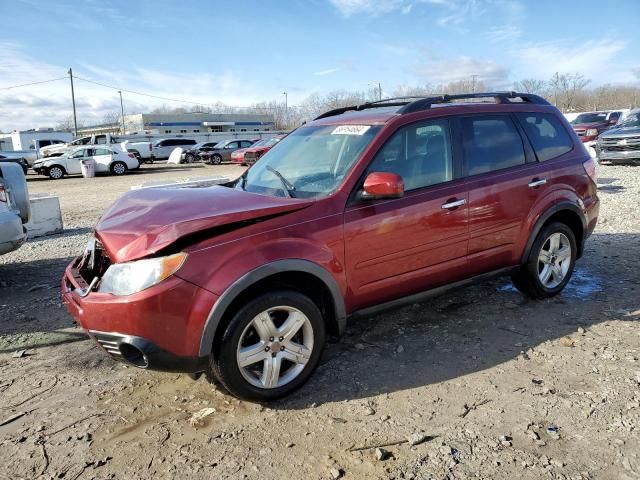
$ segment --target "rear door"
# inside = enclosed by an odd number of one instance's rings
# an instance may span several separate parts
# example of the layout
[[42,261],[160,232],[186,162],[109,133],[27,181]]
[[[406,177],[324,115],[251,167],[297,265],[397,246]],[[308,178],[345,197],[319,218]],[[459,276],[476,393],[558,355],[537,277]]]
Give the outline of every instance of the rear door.
[[490,115],[459,116],[457,123],[463,148],[464,167],[463,171],[468,180],[469,198],[469,275],[476,275],[515,264],[519,261],[518,246],[523,235],[529,235],[526,225],[533,207],[543,197],[552,193],[546,169],[537,162],[534,152],[515,117],[510,114]]
[[454,145],[451,140],[450,125],[447,120],[431,120],[405,126],[396,131],[378,152],[366,172],[395,172],[405,181],[405,193],[402,198],[370,201],[353,201],[345,211],[344,235],[347,273],[354,296],[355,309],[397,298],[464,278],[468,238],[467,221],[468,214],[466,186],[459,176]]
[[94,159],[96,166],[96,172],[109,172],[112,159],[112,151],[106,148],[100,148],[98,147],[93,150],[92,158]]

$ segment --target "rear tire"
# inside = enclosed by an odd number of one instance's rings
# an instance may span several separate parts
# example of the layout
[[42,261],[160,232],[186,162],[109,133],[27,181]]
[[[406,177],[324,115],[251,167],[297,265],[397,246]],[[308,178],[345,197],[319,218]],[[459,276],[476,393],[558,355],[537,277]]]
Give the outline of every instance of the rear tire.
[[561,292],[570,280],[575,264],[577,253],[577,245],[574,233],[565,223],[555,222],[546,226],[540,231],[533,244],[526,262],[511,274],[512,281],[515,287],[524,294],[535,299],[542,299],[554,296]]
[[225,327],[222,335],[214,346],[210,362],[212,372],[226,390],[236,397],[246,400],[262,402],[275,400],[293,392],[305,383],[319,364],[326,337],[324,320],[318,306],[303,294],[289,290],[279,290],[260,295],[247,303],[236,312]]
[[128,170],[127,166],[124,162],[118,161],[112,164],[110,168],[111,174],[118,176],[124,175],[127,171]]
[[222,163],[223,159],[221,155],[217,154],[216,154],[211,157],[211,164],[214,165],[219,165]]

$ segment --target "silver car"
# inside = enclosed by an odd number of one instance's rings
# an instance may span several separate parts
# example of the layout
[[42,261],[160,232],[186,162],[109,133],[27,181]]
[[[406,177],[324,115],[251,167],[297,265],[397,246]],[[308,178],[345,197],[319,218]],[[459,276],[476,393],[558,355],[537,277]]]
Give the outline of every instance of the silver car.
[[599,161],[616,162],[640,161],[640,109],[634,109],[619,123],[599,136],[596,146],[596,153]]
[[4,254],[17,249],[26,241],[27,235],[25,225],[29,220],[30,216],[30,207],[28,190],[24,174],[20,165],[12,163],[0,163],[0,255]]

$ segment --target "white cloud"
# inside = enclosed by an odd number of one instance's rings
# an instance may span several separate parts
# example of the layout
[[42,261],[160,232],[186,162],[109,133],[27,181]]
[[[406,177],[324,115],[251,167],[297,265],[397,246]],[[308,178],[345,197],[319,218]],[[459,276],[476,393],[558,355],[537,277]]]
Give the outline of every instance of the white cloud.
[[373,15],[388,13],[396,10],[403,11],[408,7],[410,9],[404,13],[408,13],[411,9],[411,2],[407,0],[329,0],[345,17],[349,17],[355,14],[362,13]]
[[337,72],[340,70],[337,68],[329,68],[331,69],[322,70],[314,72],[314,75],[319,76],[323,76],[332,74]]
[[515,40],[522,35],[522,31],[520,27],[513,25],[503,25],[490,28],[486,33],[486,35],[491,43],[497,43]]
[[416,73],[424,80],[430,83],[438,84],[461,80],[468,80],[475,76],[478,81],[483,81],[488,84],[496,86],[501,86],[505,84],[509,73],[507,68],[493,61],[476,59],[464,56],[453,59],[428,62],[416,68]]
[[521,70],[526,71],[528,76],[545,79],[551,77],[555,72],[566,73],[580,72],[597,83],[612,82],[628,82],[633,80],[631,73],[631,66],[614,60],[617,54],[625,49],[625,42],[621,40],[603,39],[584,42],[577,42],[569,40],[553,41],[523,45],[513,51],[513,56],[517,58],[521,66]]
[[[100,66],[85,63],[74,67],[76,104],[79,121],[86,124],[102,123],[105,114],[120,111],[119,97],[116,90],[86,82],[82,78],[128,90],[203,104],[212,104],[223,102],[229,105],[242,106],[265,100],[265,92],[230,71],[223,71],[217,74],[205,73],[169,73],[146,68],[109,70]],[[54,126],[66,119],[72,114],[70,89],[67,73],[68,67],[29,57],[18,44],[0,41],[0,104],[4,106],[0,111],[0,131],[38,127]],[[178,107],[190,104],[141,96],[123,91],[125,113],[148,111],[163,104]],[[52,79],[65,77],[58,81],[7,90],[4,87]],[[273,97],[279,96],[274,92]]]

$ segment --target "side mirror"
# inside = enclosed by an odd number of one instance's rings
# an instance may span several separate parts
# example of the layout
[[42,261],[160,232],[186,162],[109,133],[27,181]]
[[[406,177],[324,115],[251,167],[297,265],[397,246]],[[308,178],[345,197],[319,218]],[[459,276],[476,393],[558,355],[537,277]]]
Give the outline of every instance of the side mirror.
[[402,177],[396,173],[388,172],[372,172],[366,177],[360,197],[363,200],[383,199],[394,198],[401,198],[404,194],[404,183]]

